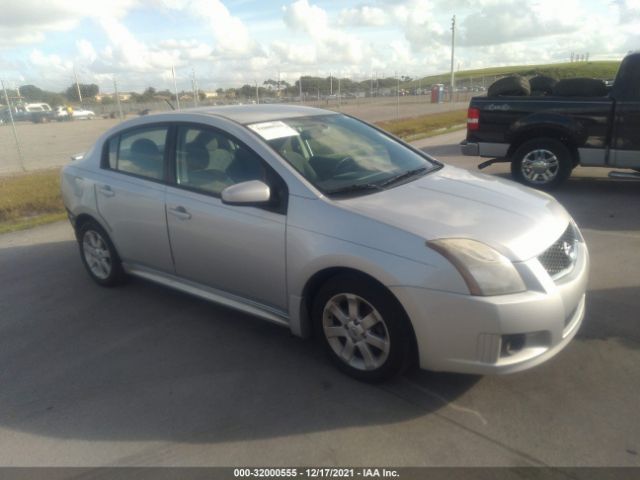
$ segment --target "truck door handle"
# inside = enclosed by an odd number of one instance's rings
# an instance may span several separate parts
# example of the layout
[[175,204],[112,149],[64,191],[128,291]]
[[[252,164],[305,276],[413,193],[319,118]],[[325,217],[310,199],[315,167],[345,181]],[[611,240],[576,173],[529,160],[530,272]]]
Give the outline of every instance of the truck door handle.
[[99,192],[106,197],[112,197],[116,194],[115,193],[111,188],[109,185],[103,185],[97,189]]
[[191,215],[185,208],[181,206],[177,206],[177,207],[168,209],[169,213],[175,216],[180,219],[185,220],[190,219]]

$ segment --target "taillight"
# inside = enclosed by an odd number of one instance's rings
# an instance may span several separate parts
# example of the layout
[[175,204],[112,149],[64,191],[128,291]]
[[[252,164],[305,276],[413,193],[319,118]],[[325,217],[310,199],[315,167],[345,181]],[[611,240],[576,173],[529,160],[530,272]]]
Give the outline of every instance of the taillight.
[[480,109],[471,107],[468,109],[467,124],[467,130],[471,131],[479,129],[479,125]]

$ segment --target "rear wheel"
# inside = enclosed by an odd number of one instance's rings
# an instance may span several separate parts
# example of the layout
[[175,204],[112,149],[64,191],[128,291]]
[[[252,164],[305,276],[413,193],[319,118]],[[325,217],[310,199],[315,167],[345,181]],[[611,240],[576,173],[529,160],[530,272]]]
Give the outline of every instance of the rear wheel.
[[393,377],[402,371],[411,362],[414,345],[413,334],[407,316],[399,304],[384,287],[360,275],[344,274],[331,278],[320,290],[315,297],[312,312],[316,335],[330,357],[340,370],[357,379],[372,382],[377,382]]
[[571,154],[567,147],[559,140],[552,138],[540,138],[527,141],[516,150],[511,157],[511,171],[514,179],[528,186],[544,190],[549,190],[555,188],[564,182],[570,176],[573,164]]
[[125,279],[125,274],[119,257],[106,231],[95,221],[89,220],[82,225],[78,232],[78,239],[81,257],[86,270],[95,282],[103,286],[114,286],[121,283]]

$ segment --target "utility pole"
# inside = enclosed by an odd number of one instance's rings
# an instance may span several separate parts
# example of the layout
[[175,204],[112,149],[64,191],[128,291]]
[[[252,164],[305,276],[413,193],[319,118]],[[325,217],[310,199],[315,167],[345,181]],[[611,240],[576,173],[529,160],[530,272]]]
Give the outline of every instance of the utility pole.
[[278,77],[277,84],[276,97],[280,98],[280,69],[278,69]]
[[303,98],[302,81],[302,76],[301,74],[299,81],[299,86],[300,98],[300,102],[303,103]]
[[452,36],[451,37],[451,73],[450,84],[451,82],[450,89],[450,102],[453,102],[454,97],[455,81],[454,62],[455,40],[455,24],[456,18],[453,14],[451,25]]
[[116,78],[114,76],[113,80],[115,95],[118,109],[119,113],[119,118],[123,120],[123,114],[122,107],[120,102],[120,98],[118,90]]
[[1,84],[8,110],[10,120],[16,145],[19,160],[22,171],[26,171],[18,137],[14,122],[11,104],[3,81],[0,80],[0,84]]
[[333,95],[332,82],[332,74],[330,71],[330,95]]
[[339,75],[338,80],[338,107],[340,110],[341,106],[341,80]]
[[198,92],[196,80],[195,73],[194,69],[192,69],[192,85],[193,97],[194,107],[198,107]]
[[176,100],[177,109],[181,111],[180,102],[179,95],[178,95],[176,79],[175,72],[175,68],[172,66],[171,70],[173,79],[174,89]]
[[75,66],[74,67],[74,75],[77,91],[80,103],[82,106],[83,101],[82,99],[81,90],[79,86],[77,74]]
[[371,76],[370,91],[370,97],[373,98],[373,72],[371,72]]
[[395,72],[396,76],[397,84],[397,94],[396,113],[396,119],[400,118],[399,117],[399,113],[400,93],[400,80],[399,76],[397,72]]
[[256,80],[255,84],[256,92],[256,103],[258,104],[260,103],[259,94],[259,90],[258,83]]

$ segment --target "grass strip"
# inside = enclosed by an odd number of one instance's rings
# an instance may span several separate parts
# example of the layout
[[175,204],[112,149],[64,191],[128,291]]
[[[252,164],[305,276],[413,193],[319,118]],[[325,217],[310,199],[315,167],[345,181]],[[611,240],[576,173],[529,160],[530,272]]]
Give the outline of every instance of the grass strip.
[[5,176],[0,176],[0,233],[18,230],[62,219],[66,216],[60,190],[59,169],[53,169]]
[[441,134],[460,129],[465,128],[466,124],[467,110],[453,110],[455,111],[444,112],[404,119],[380,122],[375,123],[377,126],[401,138],[406,141],[412,141],[427,137]]

